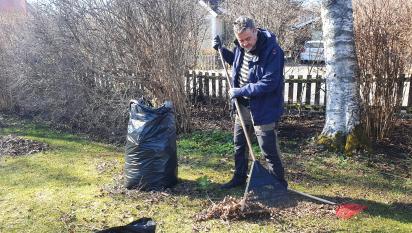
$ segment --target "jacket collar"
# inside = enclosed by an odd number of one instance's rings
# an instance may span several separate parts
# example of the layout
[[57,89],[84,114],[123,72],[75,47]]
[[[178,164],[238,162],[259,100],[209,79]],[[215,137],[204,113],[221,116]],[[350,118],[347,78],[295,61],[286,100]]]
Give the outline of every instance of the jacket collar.
[[256,29],[258,30],[257,36],[257,40],[255,49],[250,52],[251,53],[254,55],[259,55],[261,53],[262,49],[263,48],[264,48],[267,41],[267,40],[266,36],[262,33],[260,29]]

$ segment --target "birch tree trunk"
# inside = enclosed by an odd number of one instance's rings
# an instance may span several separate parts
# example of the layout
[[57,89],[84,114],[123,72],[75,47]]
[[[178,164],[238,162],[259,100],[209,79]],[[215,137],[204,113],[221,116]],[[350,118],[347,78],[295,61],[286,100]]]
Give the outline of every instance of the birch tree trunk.
[[326,76],[326,88],[327,92],[326,101],[326,122],[318,142],[321,144],[327,145],[339,151],[343,151],[350,153],[361,144],[364,144],[364,140],[360,140],[362,133],[362,129],[360,126],[360,108],[359,87],[357,79],[358,73],[358,68],[355,47],[353,25],[353,17],[352,0],[322,0],[322,10],[321,10],[325,48]]

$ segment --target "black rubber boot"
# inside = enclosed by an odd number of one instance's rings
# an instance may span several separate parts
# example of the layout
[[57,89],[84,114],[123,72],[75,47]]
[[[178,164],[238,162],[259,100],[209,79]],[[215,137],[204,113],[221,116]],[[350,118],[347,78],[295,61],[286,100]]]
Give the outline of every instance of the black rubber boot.
[[245,185],[246,181],[246,176],[245,178],[233,177],[230,181],[220,186],[221,189],[224,190],[234,188],[236,187]]

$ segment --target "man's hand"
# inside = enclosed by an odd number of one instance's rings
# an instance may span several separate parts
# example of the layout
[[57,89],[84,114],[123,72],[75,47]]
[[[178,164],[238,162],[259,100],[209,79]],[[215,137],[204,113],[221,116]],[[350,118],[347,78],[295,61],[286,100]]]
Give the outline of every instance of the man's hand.
[[222,44],[219,36],[217,35],[214,39],[213,43],[213,47],[217,52],[218,50],[218,49],[222,47]]
[[230,88],[229,93],[230,99],[231,99],[235,98],[239,96],[240,88]]

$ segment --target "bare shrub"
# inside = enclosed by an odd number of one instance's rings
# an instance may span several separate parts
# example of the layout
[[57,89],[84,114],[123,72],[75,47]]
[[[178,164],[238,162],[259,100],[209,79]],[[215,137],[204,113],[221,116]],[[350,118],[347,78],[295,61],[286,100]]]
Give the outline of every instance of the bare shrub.
[[0,15],[0,31],[2,32],[0,35],[0,94],[0,110],[7,110],[13,107],[13,103],[11,94],[9,86],[13,79],[13,73],[9,68],[15,65],[16,61],[14,57],[13,49],[17,48],[18,42],[18,32],[22,25],[24,21],[23,22],[24,15],[18,13],[8,12],[2,12]]
[[408,0],[363,0],[357,1],[354,5],[355,25],[355,33],[358,61],[360,70],[361,95],[364,112],[363,120],[366,127],[367,133],[372,139],[381,139],[387,136],[393,127],[396,119],[395,114],[400,111],[403,87],[403,80],[399,77],[405,70],[411,49],[410,35],[412,34],[412,18],[411,11],[412,3]]
[[70,4],[71,1],[61,0],[58,6],[64,13],[64,17],[70,30],[81,46],[85,48],[85,52],[93,61],[101,66],[94,68],[115,78],[126,77],[135,79],[135,83],[143,88],[145,95],[159,104],[168,99],[172,100],[175,105],[178,121],[178,130],[187,131],[190,125],[189,104],[184,91],[184,72],[193,65],[198,48],[198,35],[202,20],[197,13],[197,3],[192,1],[148,1],[114,1],[106,3],[89,0],[87,6]]
[[22,114],[40,117],[66,127],[96,133],[105,138],[124,137],[127,118],[128,100],[143,96],[150,97],[158,106],[166,100],[172,100],[175,106],[179,131],[190,131],[190,107],[184,91],[184,74],[195,62],[202,19],[197,12],[198,2],[189,0],[179,1],[175,0],[167,1],[109,1],[87,0],[82,1],[62,0],[53,0],[33,5],[29,15],[25,18],[26,26],[14,34],[22,38],[16,41],[18,46],[6,48],[14,62],[10,67],[3,59],[0,65],[5,66],[7,79],[2,78]]

